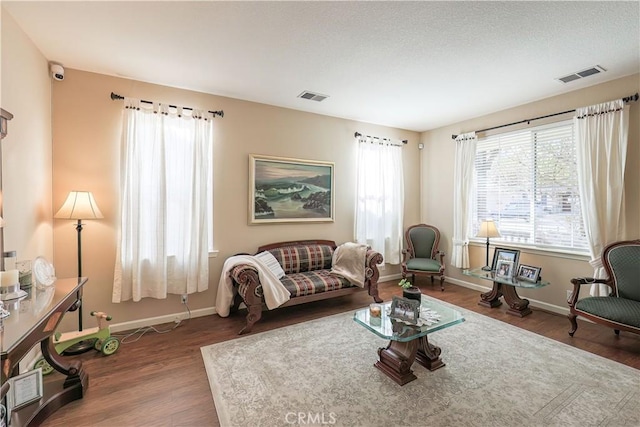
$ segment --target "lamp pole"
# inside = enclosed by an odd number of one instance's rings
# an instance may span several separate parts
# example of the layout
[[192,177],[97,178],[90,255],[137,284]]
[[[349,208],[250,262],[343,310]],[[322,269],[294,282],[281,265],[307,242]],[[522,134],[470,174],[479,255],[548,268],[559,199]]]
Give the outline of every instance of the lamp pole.
[[491,266],[489,266],[489,247],[490,245],[489,238],[487,235],[486,242],[486,260],[485,265],[482,269],[482,270],[489,271],[491,270]]
[[[102,214],[96,204],[92,194],[86,191],[71,191],[68,196],[66,201],[54,217],[60,219],[76,219],[77,242],[78,280],[82,277],[82,258],[81,233],[83,228],[82,219],[96,219],[103,218]],[[93,348],[95,343],[95,339],[85,339],[66,349],[63,354],[80,354]],[[77,299],[73,309],[78,311],[78,330],[83,332],[82,295],[82,287],[77,292]]]
[[[82,259],[81,240],[82,224],[82,220],[78,218],[76,227],[77,233],[77,247],[78,269],[78,279],[82,278]],[[79,327],[79,331],[83,331],[82,308],[82,286],[77,292],[77,299],[80,303],[78,307],[78,313],[79,319],[78,323]]]

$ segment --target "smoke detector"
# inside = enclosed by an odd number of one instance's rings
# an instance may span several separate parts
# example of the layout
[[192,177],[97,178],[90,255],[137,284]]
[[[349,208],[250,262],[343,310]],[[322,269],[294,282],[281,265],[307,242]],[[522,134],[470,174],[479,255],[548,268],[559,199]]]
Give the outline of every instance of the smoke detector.
[[324,95],[308,91],[304,91],[297,96],[300,98],[320,102],[329,97],[328,95]]
[[597,65],[590,68],[555,79],[563,83],[567,83],[583,78],[604,72],[607,70],[598,65]]

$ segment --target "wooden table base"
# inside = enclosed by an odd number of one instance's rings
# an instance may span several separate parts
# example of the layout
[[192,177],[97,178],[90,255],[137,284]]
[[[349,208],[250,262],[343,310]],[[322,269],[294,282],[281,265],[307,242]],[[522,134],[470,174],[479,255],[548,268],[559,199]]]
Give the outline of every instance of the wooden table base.
[[405,342],[391,341],[387,347],[378,349],[379,361],[373,365],[380,370],[396,382],[401,386],[416,379],[411,368],[415,360],[421,365],[432,371],[446,365],[440,360],[441,349],[433,345],[428,342],[427,335],[417,339]]
[[510,285],[504,284],[497,282],[493,282],[493,287],[491,291],[481,294],[481,300],[477,303],[480,305],[492,308],[501,305],[500,297],[504,296],[505,302],[510,306],[506,313],[520,317],[524,317],[532,312],[529,306],[529,300],[520,298],[517,293],[515,287]]

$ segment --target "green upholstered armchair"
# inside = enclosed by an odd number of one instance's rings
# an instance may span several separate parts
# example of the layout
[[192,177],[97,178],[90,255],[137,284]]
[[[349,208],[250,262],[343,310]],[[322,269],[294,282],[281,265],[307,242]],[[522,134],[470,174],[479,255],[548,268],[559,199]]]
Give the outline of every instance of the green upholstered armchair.
[[402,277],[406,278],[410,273],[412,277],[411,281],[413,285],[416,275],[430,276],[432,284],[434,276],[439,277],[441,290],[444,291],[444,276],[445,266],[444,259],[445,253],[438,250],[440,235],[439,230],[434,226],[423,224],[418,224],[408,228],[405,235],[407,247],[403,252],[402,271]]
[[[620,241],[609,245],[603,250],[602,262],[608,275],[608,279],[575,278],[571,280],[574,286],[573,294],[568,302],[570,309],[569,319],[573,328],[568,333],[572,337],[577,329],[576,317],[581,316],[594,322],[613,328],[617,336],[622,330],[640,334],[640,239],[630,241]],[[590,296],[580,299],[579,292],[583,284],[604,283],[611,288],[610,296]]]

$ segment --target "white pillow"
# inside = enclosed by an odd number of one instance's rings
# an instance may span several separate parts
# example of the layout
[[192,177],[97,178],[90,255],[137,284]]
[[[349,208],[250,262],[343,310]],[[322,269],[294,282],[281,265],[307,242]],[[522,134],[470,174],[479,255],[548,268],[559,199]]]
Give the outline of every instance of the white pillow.
[[264,251],[254,256],[257,260],[267,266],[278,279],[280,279],[285,276],[285,273],[281,266],[277,260],[270,251]]

